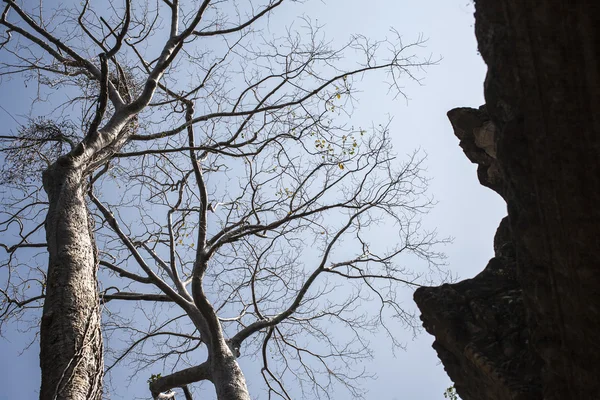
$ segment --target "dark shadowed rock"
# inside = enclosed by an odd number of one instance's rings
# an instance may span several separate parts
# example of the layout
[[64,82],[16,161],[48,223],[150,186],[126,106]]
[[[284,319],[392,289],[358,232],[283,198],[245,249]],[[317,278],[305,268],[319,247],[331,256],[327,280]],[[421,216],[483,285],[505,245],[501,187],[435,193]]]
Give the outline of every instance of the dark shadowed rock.
[[590,1],[559,2],[555,1],[478,0],[476,4],[476,32],[480,52],[488,66],[485,88],[486,106],[479,109],[456,109],[448,112],[454,130],[467,157],[478,165],[478,176],[481,183],[499,193],[507,201],[508,217],[500,225],[494,244],[496,255],[477,277],[456,284],[418,290],[415,295],[426,329],[436,337],[434,346],[463,400],[546,399],[600,399],[600,289],[600,5]]

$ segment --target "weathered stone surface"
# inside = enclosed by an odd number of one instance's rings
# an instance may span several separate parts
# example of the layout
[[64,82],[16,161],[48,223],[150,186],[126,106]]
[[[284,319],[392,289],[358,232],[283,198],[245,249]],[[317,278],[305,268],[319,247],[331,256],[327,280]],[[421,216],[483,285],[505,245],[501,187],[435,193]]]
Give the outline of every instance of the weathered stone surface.
[[[480,52],[488,66],[485,88],[486,106],[478,110],[458,109],[448,113],[466,156],[479,165],[478,174],[481,184],[496,190],[508,203],[508,223],[501,224],[495,245],[496,255],[480,275],[457,284],[419,289],[415,294],[425,326],[436,338],[434,345],[463,400],[546,399],[600,399],[600,343],[597,339],[600,324],[600,3],[588,1],[561,2],[546,0],[477,0],[476,5],[476,31]],[[508,231],[512,233],[512,243],[498,239]],[[490,271],[510,271],[509,278]]]
[[504,197],[504,187],[505,183],[497,161],[495,139],[497,135],[497,127],[490,119],[484,105],[478,110],[467,108],[460,108],[454,109],[448,112],[448,117],[454,129],[455,134],[460,140],[460,145],[468,159],[474,163],[478,164],[478,177],[481,184],[492,189]]
[[[415,299],[422,312],[422,320],[427,331],[437,337],[433,345],[462,398],[488,400],[541,399],[541,362],[535,351],[530,348],[530,332],[527,324],[522,291],[517,279],[515,246],[508,218],[504,217],[494,237],[495,257],[491,259],[485,269],[475,277],[455,284],[446,284],[440,287],[422,288],[415,293]],[[477,133],[484,131],[487,136],[496,136],[497,128],[488,115],[484,106],[479,109],[461,108],[451,110],[448,115],[465,155],[473,162],[478,164],[478,176],[481,184],[491,188],[504,196],[506,183],[495,155],[495,142],[481,140]]]

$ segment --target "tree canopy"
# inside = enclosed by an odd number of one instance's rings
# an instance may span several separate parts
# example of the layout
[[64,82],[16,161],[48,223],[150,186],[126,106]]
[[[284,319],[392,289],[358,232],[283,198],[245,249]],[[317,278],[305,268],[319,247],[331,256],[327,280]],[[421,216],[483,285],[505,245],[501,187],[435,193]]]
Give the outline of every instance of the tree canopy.
[[[401,79],[418,79],[419,72],[434,61],[414,55],[423,39],[406,44],[396,31],[380,41],[357,35],[335,48],[317,23],[305,16],[283,34],[269,32],[269,19],[286,1],[243,2],[204,1],[189,3],[172,0],[139,4],[129,1],[68,3],[49,7],[4,0],[0,46],[2,79],[18,79],[38,85],[30,119],[12,133],[0,136],[3,246],[0,295],[2,326],[41,318],[42,398],[95,398],[118,388],[102,387],[102,375],[127,365],[132,376],[145,375],[154,398],[173,398],[178,390],[189,400],[197,383],[212,382],[220,399],[250,398],[237,358],[253,357],[260,366],[265,397],[287,399],[300,392],[306,398],[328,398],[335,388],[343,387],[356,399],[363,395],[359,380],[370,376],[357,362],[371,356],[368,337],[373,331],[387,330],[392,346],[399,346],[387,324],[397,317],[407,326],[416,327],[414,317],[396,297],[404,286],[415,287],[439,272],[443,257],[434,246],[445,241],[421,226],[420,218],[432,205],[423,171],[423,157],[417,152],[399,159],[391,147],[387,125],[355,126],[351,117],[364,74],[380,74],[394,96],[403,95]],[[376,230],[383,225],[395,225],[398,237],[381,238]],[[402,256],[423,260],[423,269],[409,269],[400,261]],[[378,302],[378,312],[369,314],[364,302]],[[70,347],[61,361],[51,359],[64,346]]]

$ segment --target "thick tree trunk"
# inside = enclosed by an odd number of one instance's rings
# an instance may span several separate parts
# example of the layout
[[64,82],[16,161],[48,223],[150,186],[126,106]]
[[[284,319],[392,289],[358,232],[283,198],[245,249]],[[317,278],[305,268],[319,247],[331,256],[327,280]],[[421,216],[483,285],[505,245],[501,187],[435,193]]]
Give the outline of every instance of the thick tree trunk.
[[80,169],[62,165],[58,161],[44,173],[43,181],[49,200],[49,209],[46,221],[46,229],[49,257],[45,299],[40,334],[42,382],[40,400],[101,400],[103,371],[101,320],[97,287],[97,257],[90,217],[86,206],[83,177]]
[[226,344],[223,344],[224,348],[221,356],[215,358],[212,362],[212,379],[216,390],[218,400],[250,400],[250,396],[247,389],[245,378],[238,363]]

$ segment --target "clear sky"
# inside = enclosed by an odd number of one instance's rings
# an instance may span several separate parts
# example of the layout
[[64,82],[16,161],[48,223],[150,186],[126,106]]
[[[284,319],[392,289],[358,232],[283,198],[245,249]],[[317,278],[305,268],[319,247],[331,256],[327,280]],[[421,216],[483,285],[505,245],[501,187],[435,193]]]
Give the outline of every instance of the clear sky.
[[[427,155],[427,174],[431,179],[430,192],[439,203],[425,220],[429,227],[436,227],[442,236],[454,236],[454,242],[444,248],[450,269],[461,278],[468,278],[481,271],[493,253],[492,239],[499,221],[506,213],[504,204],[498,195],[478,184],[475,166],[463,155],[446,116],[448,109],[464,106],[477,107],[483,103],[483,85],[485,66],[477,53],[474,34],[472,6],[468,0],[372,0],[367,2],[356,0],[331,0],[322,2],[312,0],[303,5],[288,5],[273,15],[272,30],[303,13],[322,24],[328,37],[342,41],[354,33],[376,38],[384,38],[393,27],[409,41],[416,39],[420,33],[429,39],[422,53],[443,57],[439,65],[428,68],[421,86],[406,81],[406,90],[409,100],[401,99],[394,100],[386,94],[386,87],[375,80],[369,83],[359,97],[360,102],[353,117],[353,124],[367,126],[393,118],[391,128],[395,150],[400,156],[420,147]],[[399,330],[396,336],[407,345],[407,351],[391,354],[389,344],[383,335],[372,342],[375,352],[374,360],[364,365],[367,371],[375,373],[378,378],[368,383],[368,399],[442,400],[444,388],[451,385],[431,345],[433,338],[424,332],[414,339],[411,332]],[[3,331],[5,338],[0,341],[0,398],[35,399],[39,388],[39,367],[37,342],[25,349],[30,336],[14,331]],[[0,87],[0,105],[14,115],[27,114],[30,97],[13,82],[9,90]],[[115,398],[148,398],[144,376],[139,382],[121,390]],[[257,372],[248,361],[241,361],[250,384]],[[0,126],[4,129],[15,124],[4,111],[0,111]],[[410,299],[413,294],[407,292],[405,305],[410,308],[416,308]],[[203,400],[212,398],[208,392],[203,392]]]

